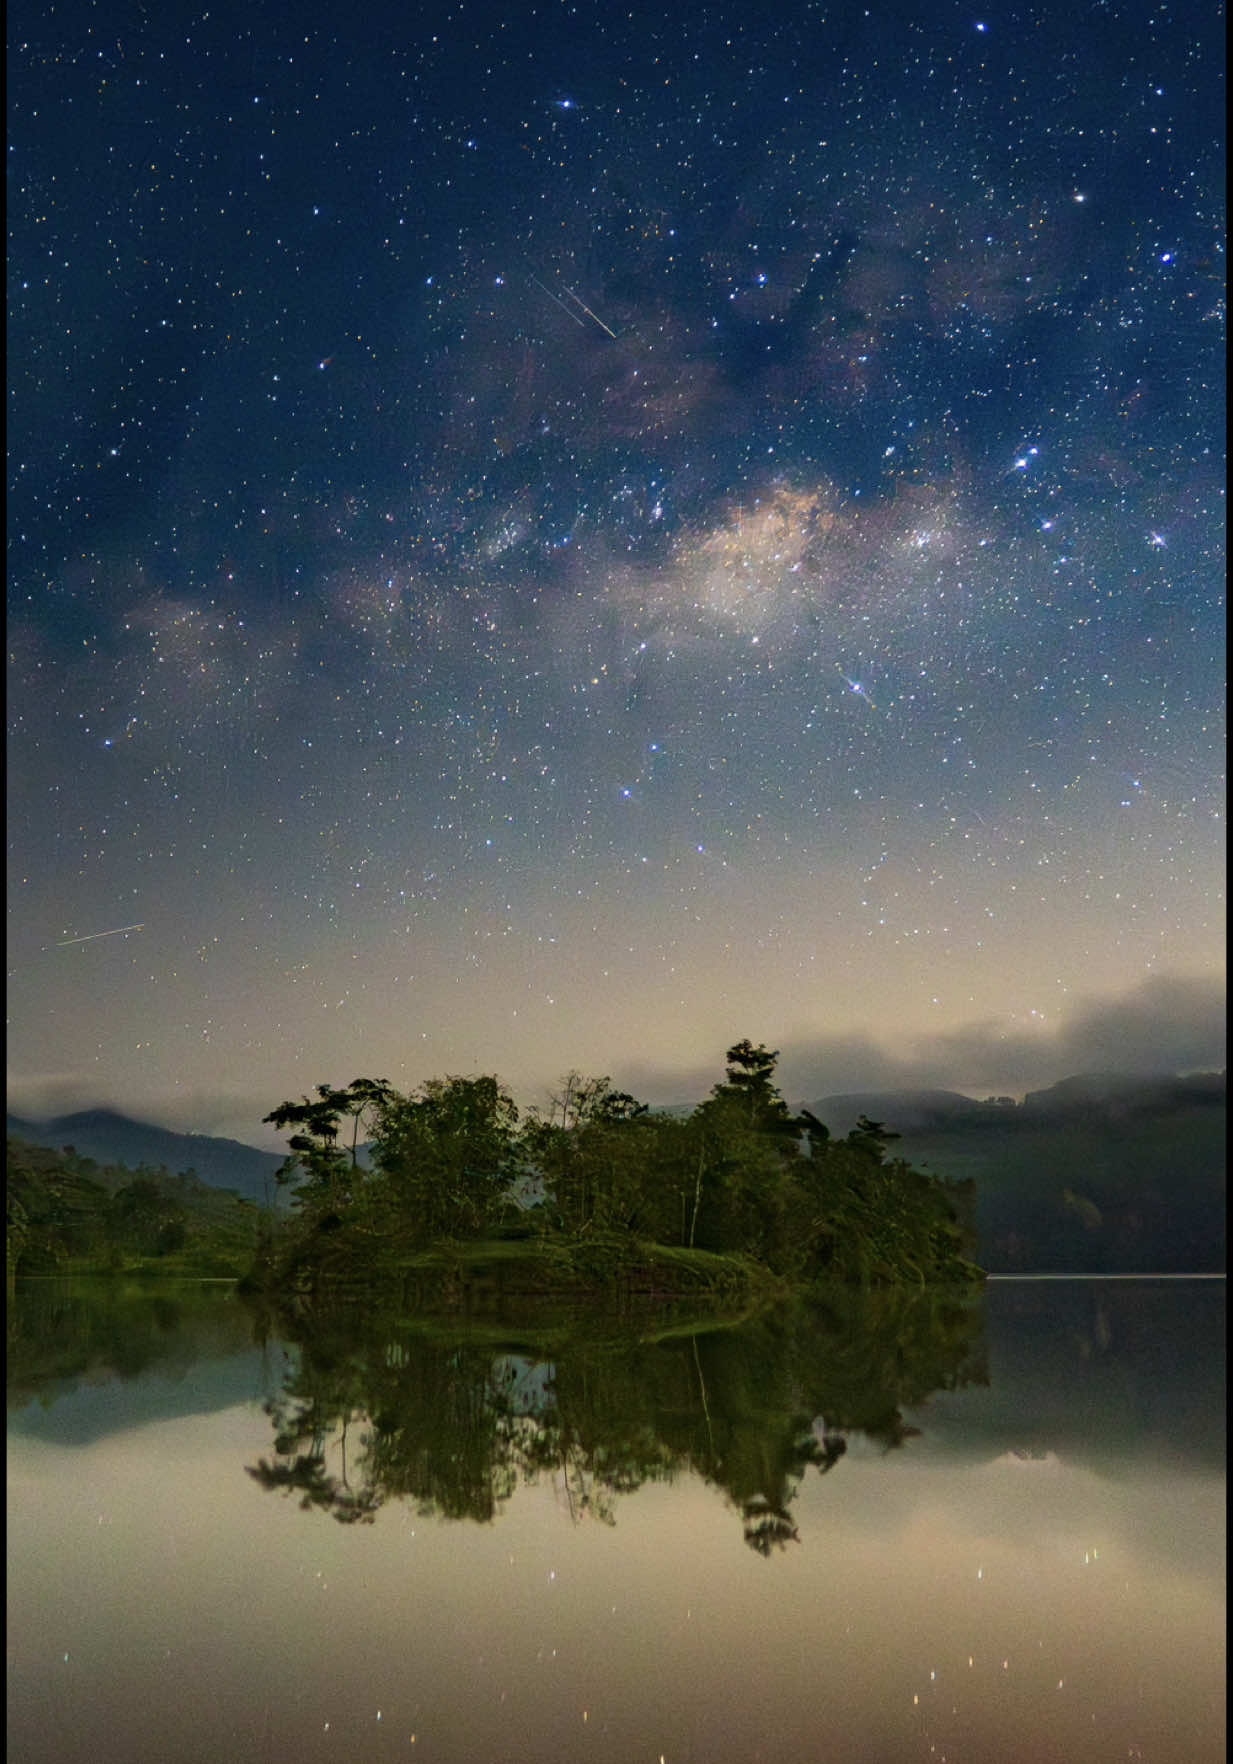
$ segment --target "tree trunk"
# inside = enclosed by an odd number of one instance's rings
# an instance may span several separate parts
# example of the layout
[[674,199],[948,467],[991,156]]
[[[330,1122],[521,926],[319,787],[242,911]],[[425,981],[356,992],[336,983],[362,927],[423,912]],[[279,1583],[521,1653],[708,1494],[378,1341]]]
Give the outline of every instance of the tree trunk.
[[689,1242],[689,1247],[693,1248],[694,1242],[697,1214],[699,1209],[704,1161],[704,1150],[700,1147],[696,1178],[693,1210],[690,1223]]

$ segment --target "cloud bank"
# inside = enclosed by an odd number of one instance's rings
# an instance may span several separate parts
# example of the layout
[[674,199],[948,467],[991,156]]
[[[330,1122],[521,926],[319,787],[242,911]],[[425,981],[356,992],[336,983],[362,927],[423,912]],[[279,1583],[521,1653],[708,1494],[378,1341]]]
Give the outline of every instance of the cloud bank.
[[[1226,1067],[1226,991],[1224,977],[1160,976],[1150,977],[1126,995],[1083,999],[1059,1025],[1025,1030],[1019,1024],[987,1019],[916,1042],[900,1053],[870,1040],[840,1035],[787,1038],[782,1042],[779,1075],[784,1095],[797,1104],[836,1094],[889,1090],[948,1089],[975,1096],[1025,1093],[1080,1074],[1159,1076]],[[91,1107],[107,1107],[183,1131],[214,1134],[268,1147],[281,1146],[281,1140],[259,1124],[272,1105],[268,1092],[249,1098],[235,1090],[167,1098],[100,1096],[99,1087],[67,1072],[8,1074],[8,1108],[34,1121]],[[613,1083],[657,1105],[697,1102],[721,1076],[717,1065],[672,1071],[613,1061]],[[555,1081],[546,1073],[540,1094],[519,1096],[520,1104],[540,1103]]]
[[871,1042],[854,1042],[844,1037],[809,1039],[784,1045],[780,1068],[786,1093],[805,1098],[860,1090],[946,1088],[974,1095],[1023,1093],[1080,1074],[1151,1076],[1224,1068],[1226,1061],[1226,990],[1224,977],[1151,976],[1127,995],[1083,999],[1057,1026],[1024,1029],[1020,1024],[994,1020],[973,1023],[915,1043],[907,1055],[896,1054]]
[[[1021,1022],[989,1019],[914,1041],[905,1052],[867,1039],[843,1034],[788,1036],[780,1044],[779,1078],[784,1094],[797,1103],[829,1095],[886,1090],[948,1089],[975,1096],[1023,1094],[1081,1074],[1157,1076],[1224,1068],[1227,1058],[1225,978],[1161,975],[1148,978],[1126,995],[1085,998],[1057,1025],[1024,1028]],[[618,1081],[633,1093],[658,1103],[693,1101],[705,1095],[720,1074],[711,1066],[667,1074],[656,1068],[621,1066]]]

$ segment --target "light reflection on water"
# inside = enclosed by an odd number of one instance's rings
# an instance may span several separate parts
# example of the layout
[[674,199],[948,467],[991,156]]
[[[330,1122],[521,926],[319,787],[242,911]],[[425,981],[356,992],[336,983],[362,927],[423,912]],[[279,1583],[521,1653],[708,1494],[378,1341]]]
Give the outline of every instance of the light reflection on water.
[[[363,1759],[688,1761],[850,1759],[1213,1759],[1224,1756],[1224,1286],[1001,1282],[987,1290],[972,1330],[838,1304],[824,1327],[713,1332],[630,1346],[610,1337],[537,1355],[527,1324],[477,1343],[332,1325],[290,1351],[275,1337],[253,1344],[253,1320],[228,1291],[101,1306],[82,1288],[20,1287],[9,1312],[9,1747],[17,1760]],[[300,1476],[263,1486],[252,1470],[303,1460]]]

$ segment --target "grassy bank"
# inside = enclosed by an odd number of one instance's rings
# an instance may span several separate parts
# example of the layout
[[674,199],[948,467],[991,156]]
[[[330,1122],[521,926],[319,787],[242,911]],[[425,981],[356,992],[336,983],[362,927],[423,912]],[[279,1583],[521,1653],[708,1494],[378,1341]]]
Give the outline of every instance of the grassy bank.
[[301,1294],[358,1281],[398,1282],[411,1308],[468,1313],[500,1309],[515,1301],[551,1300],[568,1303],[634,1304],[696,1299],[744,1310],[786,1295],[791,1284],[752,1258],[738,1253],[716,1253],[596,1233],[576,1238],[552,1237],[437,1242],[419,1250],[402,1252],[373,1238],[367,1246],[353,1239],[316,1247],[311,1258],[293,1259],[255,1282],[273,1295]]

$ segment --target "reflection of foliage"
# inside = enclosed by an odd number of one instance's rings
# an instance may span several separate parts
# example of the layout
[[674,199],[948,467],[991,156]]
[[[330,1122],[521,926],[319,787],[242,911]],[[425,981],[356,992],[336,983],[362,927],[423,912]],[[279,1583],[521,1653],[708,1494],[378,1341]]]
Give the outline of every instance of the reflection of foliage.
[[171,1375],[182,1375],[199,1357],[231,1354],[265,1338],[250,1309],[236,1301],[233,1287],[220,1282],[130,1280],[125,1278],[87,1276],[15,1281],[10,1288],[6,1315],[7,1387],[10,1407],[63,1390],[67,1381],[113,1373],[123,1378],[137,1377],[151,1367]]
[[300,1507],[306,1511],[314,1507],[329,1511],[340,1523],[371,1522],[379,1504],[370,1491],[353,1492],[343,1479],[335,1479],[328,1474],[322,1457],[313,1451],[297,1453],[290,1461],[270,1463],[263,1459],[249,1472],[263,1488],[285,1492],[296,1490],[301,1494]]
[[901,1411],[937,1390],[984,1379],[980,1309],[944,1291],[868,1293],[842,1286],[821,1303],[785,1308],[738,1327],[710,1327],[648,1339],[629,1321],[571,1332],[544,1326],[451,1332],[406,1317],[397,1292],[382,1303],[375,1293],[316,1312],[301,1306],[293,1329],[301,1349],[271,1414],[275,1453],[249,1471],[264,1487],[300,1494],[302,1507],[331,1512],[339,1521],[369,1520],[390,1499],[411,1499],[421,1512],[491,1522],[519,1482],[551,1477],[572,1518],[614,1523],[616,1500],[646,1483],[690,1470],[720,1488],[740,1514],[746,1543],[765,1556],[797,1537],[791,1505],[810,1466],[825,1474],[843,1457],[849,1432],[859,1431],[892,1449],[912,1435]]

